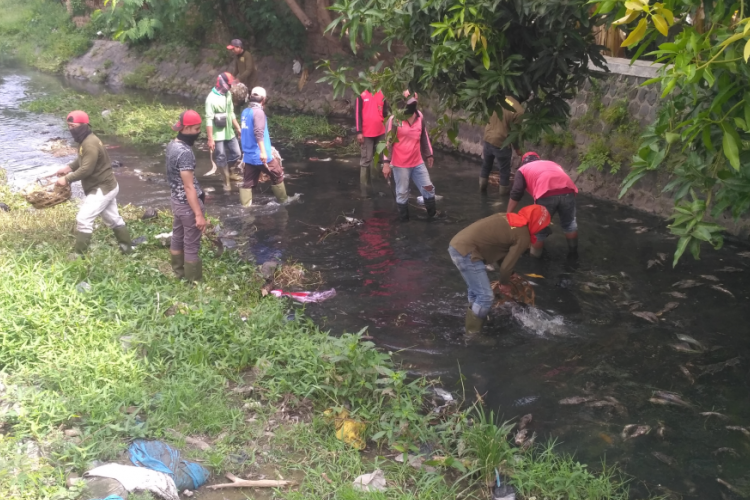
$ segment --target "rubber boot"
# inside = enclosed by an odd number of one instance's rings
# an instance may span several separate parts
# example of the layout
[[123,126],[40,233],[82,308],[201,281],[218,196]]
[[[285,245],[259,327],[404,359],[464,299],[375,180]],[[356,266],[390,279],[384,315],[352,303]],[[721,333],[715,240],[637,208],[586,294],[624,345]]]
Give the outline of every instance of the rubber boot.
[[253,196],[252,189],[240,188],[239,191],[239,196],[240,202],[243,207],[250,207],[252,204],[252,200]]
[[369,185],[370,183],[370,168],[368,167],[360,167],[360,184],[363,185]]
[[288,199],[284,182],[283,181],[279,184],[271,186],[272,191],[277,199],[279,203],[285,203]]
[[436,200],[433,196],[432,198],[425,198],[424,200],[424,204],[427,211],[427,214],[430,218],[435,216],[437,212],[436,207]]
[[224,181],[223,189],[226,191],[231,191],[231,187],[230,172],[228,165],[227,167],[219,167],[220,172]]
[[202,280],[202,262],[199,258],[196,262],[184,262],[184,276],[187,281],[191,283],[194,282],[198,282]]
[[543,243],[538,243],[536,245],[534,244],[533,243],[530,247],[530,253],[533,257],[537,258],[541,258],[543,253]]
[[487,193],[488,185],[488,178],[479,177],[479,185],[480,193],[485,194]]
[[570,233],[570,235],[566,235],[566,239],[568,247],[568,256],[577,256],[578,252],[578,238],[577,233]]
[[475,336],[481,334],[481,331],[484,324],[485,320],[476,315],[470,307],[468,307],[466,312],[465,325],[465,334],[468,336]]
[[499,191],[498,191],[500,195],[508,195],[510,192],[510,185],[499,185]]
[[404,204],[397,203],[399,218],[402,222],[408,222],[409,220],[409,212],[408,203],[404,203]]
[[184,252],[176,255],[171,253],[171,266],[173,271],[178,279],[185,279],[185,269]]
[[127,226],[123,225],[112,229],[115,236],[119,244],[122,253],[127,254],[132,253],[133,249],[132,241]]
[[85,254],[89,247],[92,237],[92,233],[85,233],[76,231],[75,235],[75,239],[74,252],[77,254]]

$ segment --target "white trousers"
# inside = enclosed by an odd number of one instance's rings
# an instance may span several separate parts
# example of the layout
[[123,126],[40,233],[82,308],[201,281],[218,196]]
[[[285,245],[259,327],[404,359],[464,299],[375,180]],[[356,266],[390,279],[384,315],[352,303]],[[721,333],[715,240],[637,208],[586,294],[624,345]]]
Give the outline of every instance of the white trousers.
[[100,188],[96,192],[86,196],[80,208],[76,218],[77,224],[77,231],[83,233],[92,233],[94,222],[97,216],[101,216],[104,223],[108,228],[112,228],[124,226],[125,222],[119,214],[116,197],[119,192],[119,185],[116,185],[114,189],[107,194],[103,194]]

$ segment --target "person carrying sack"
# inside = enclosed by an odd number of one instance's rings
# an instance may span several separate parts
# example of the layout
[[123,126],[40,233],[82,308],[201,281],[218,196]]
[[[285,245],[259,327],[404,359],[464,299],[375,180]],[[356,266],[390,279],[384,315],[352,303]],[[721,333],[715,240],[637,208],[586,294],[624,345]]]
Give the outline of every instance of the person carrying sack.
[[95,218],[100,216],[107,227],[112,230],[123,253],[131,253],[133,248],[131,238],[126,225],[118,210],[116,197],[119,192],[119,186],[115,178],[107,151],[100,139],[92,132],[88,115],[83,111],[77,110],[69,113],[66,119],[69,130],[74,140],[79,144],[78,155],[74,161],[56,172],[59,177],[56,184],[63,186],[80,180],[86,196],[76,217],[76,226],[74,252],[82,256],[88,250],[92,237]]

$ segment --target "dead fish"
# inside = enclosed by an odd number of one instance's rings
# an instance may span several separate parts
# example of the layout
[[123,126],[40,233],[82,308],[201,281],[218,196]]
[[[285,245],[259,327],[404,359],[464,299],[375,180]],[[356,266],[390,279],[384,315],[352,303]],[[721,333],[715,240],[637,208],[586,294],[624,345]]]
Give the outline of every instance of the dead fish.
[[698,282],[694,281],[696,280],[691,280],[687,279],[689,280],[682,280],[675,283],[671,286],[683,289],[685,289],[700,286],[703,284]]
[[733,448],[727,447],[721,447],[723,448],[719,448],[713,452],[712,453],[713,455],[717,455],[723,453],[728,453],[738,458],[740,457],[739,453],[735,450]]
[[676,334],[676,337],[681,341],[690,344],[694,345],[701,350],[705,349],[703,345],[698,341],[692,337],[688,335],[684,334]]
[[635,228],[635,233],[638,234],[642,234],[649,231],[649,228],[642,226],[640,226]]
[[656,391],[653,397],[649,399],[650,402],[658,404],[673,405],[680,406],[688,408],[694,408],[691,404],[685,401],[677,394],[665,391]]
[[669,456],[657,451],[652,451],[652,455],[660,461],[672,467],[676,467],[677,463],[675,459]]
[[669,344],[670,347],[679,352],[694,354],[699,354],[703,351],[696,350],[690,347],[690,345],[684,342],[680,342],[682,343]]
[[673,292],[663,292],[664,294],[669,295],[676,298],[682,299],[686,299],[687,297],[687,295],[683,293],[675,291],[671,291]]
[[678,302],[669,302],[659,311],[655,313],[657,317],[658,316],[661,316],[666,313],[680,306]]
[[741,272],[744,270],[743,269],[730,266],[727,266],[723,268],[716,271],[717,272]]
[[560,400],[558,404],[565,405],[576,405],[584,403],[591,401],[595,399],[594,397],[577,396],[571,397]]
[[722,371],[726,368],[735,366],[740,363],[740,357],[736,357],[723,362],[702,366],[703,372],[700,376],[707,375],[712,375],[718,373]]
[[659,424],[656,429],[656,434],[660,439],[664,439],[665,438],[665,434],[667,430],[666,426],[662,423],[664,422],[659,421],[658,424]]
[[750,438],[750,430],[744,427],[738,426],[726,426],[727,431],[728,430],[733,430],[742,432],[746,437]]
[[737,253],[737,255],[742,257],[749,258],[750,258],[750,251],[745,251]]
[[711,288],[729,295],[730,297],[735,298],[735,296],[733,293],[726,289],[718,285],[711,285]]
[[650,426],[646,425],[629,424],[624,427],[621,436],[623,440],[627,440],[646,435],[650,433],[652,429]]
[[700,275],[700,277],[710,281],[719,282],[720,280],[716,276],[710,275]]
[[722,414],[717,412],[713,412],[709,411],[710,412],[701,412],[698,414],[705,417],[709,417],[714,416],[723,420],[728,420],[730,419],[726,416]]
[[616,219],[617,222],[620,222],[634,224],[639,224],[643,222],[639,220],[634,218],[625,218],[627,219],[618,220]]
[[655,265],[658,265],[663,266],[663,264],[661,261],[654,259],[650,260],[648,260],[647,265],[647,269],[649,269]]
[[528,430],[526,429],[522,429],[517,432],[514,437],[514,441],[517,446],[522,446],[526,440],[528,435]]
[[519,430],[522,430],[526,428],[531,422],[533,418],[532,414],[525,414],[519,421],[518,426]]
[[647,321],[651,323],[656,323],[660,320],[659,319],[656,313],[645,311],[632,311],[632,314]]
[[692,375],[688,369],[688,368],[682,365],[678,365],[681,371],[691,383],[691,385],[695,383],[695,381]]

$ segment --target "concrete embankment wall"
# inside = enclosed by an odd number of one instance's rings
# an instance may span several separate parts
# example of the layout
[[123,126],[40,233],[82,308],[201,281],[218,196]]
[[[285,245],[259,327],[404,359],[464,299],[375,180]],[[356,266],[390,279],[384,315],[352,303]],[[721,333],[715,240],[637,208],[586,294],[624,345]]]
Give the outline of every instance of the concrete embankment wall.
[[[560,163],[570,174],[583,193],[624,204],[666,217],[672,213],[673,202],[670,194],[661,192],[670,178],[665,172],[654,173],[639,181],[622,199],[618,199],[621,182],[629,170],[629,161],[637,144],[637,132],[653,121],[659,102],[659,91],[653,87],[641,87],[642,83],[655,75],[659,66],[637,61],[633,66],[626,59],[606,58],[610,72],[601,74],[594,84],[588,83],[571,102],[571,124],[569,129],[534,145],[526,144],[525,149],[534,149],[544,157]],[[218,73],[229,68],[214,51],[204,50],[197,54],[186,51],[160,52],[157,48],[144,55],[114,41],[96,41],[89,53],[67,64],[66,76],[91,80],[115,86],[134,81],[151,90],[201,98],[209,92]],[[339,116],[351,116],[354,98],[349,94],[334,100],[330,85],[315,83],[323,74],[312,67],[304,85],[300,85],[300,75],[293,72],[293,60],[283,60],[270,56],[258,56],[256,60],[258,83],[269,91],[272,108],[295,112]],[[459,152],[473,156],[481,156],[483,126],[462,125],[459,135]],[[612,173],[612,162],[606,163],[602,169],[590,168],[579,175],[578,170],[582,158],[594,151],[603,151],[616,162],[619,171]],[[735,223],[728,214],[716,220],[732,233],[746,240],[750,232],[750,221],[744,219]]]

